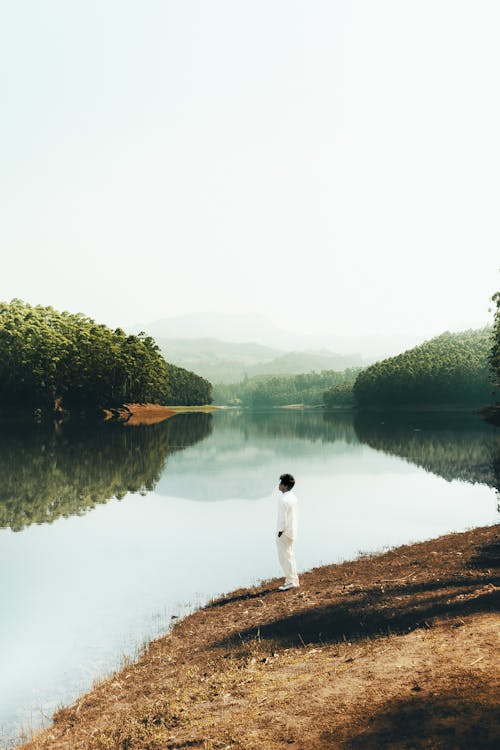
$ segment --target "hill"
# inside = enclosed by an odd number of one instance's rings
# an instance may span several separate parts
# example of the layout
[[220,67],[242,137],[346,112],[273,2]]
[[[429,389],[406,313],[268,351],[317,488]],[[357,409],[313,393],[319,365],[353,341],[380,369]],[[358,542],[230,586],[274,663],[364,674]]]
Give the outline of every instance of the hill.
[[0,302],[0,411],[14,409],[45,413],[64,411],[75,413],[98,413],[104,408],[128,402],[154,402],[164,404],[205,404],[211,401],[211,384],[194,373],[166,362],[152,337],[143,332],[136,335],[128,335],[120,328],[113,330],[83,315],[57,311],[50,306],[32,306],[17,298],[8,303]]
[[283,329],[277,326],[267,317],[251,313],[247,314],[221,314],[204,312],[170,317],[155,321],[143,322],[129,328],[133,332],[145,331],[157,339],[191,339],[214,338],[231,343],[253,342],[285,353],[292,351],[316,351],[324,349],[341,354],[368,358],[372,361],[397,354],[421,342],[424,337],[409,335],[350,335],[331,333],[323,334],[311,333],[303,334]]
[[428,405],[465,404],[478,407],[489,403],[492,395],[492,376],[490,361],[493,339],[491,326],[476,330],[469,330],[457,333],[447,332],[401,354],[378,362],[362,370],[357,377],[353,389],[354,396],[359,407],[374,406]]
[[229,342],[214,338],[190,339],[169,339],[158,337],[156,342],[164,358],[176,365],[194,371],[211,382],[227,384],[240,382],[245,378],[250,378],[261,375],[294,375],[313,371],[338,370],[370,364],[371,360],[365,360],[359,355],[343,355],[327,350],[285,352],[252,342],[242,343]]
[[207,338],[185,339],[157,337],[156,341],[164,357],[174,364],[196,372],[213,383],[224,383],[238,381],[243,378],[248,369],[260,364],[267,364],[282,354],[279,350],[252,342],[244,343],[227,342],[216,338]]

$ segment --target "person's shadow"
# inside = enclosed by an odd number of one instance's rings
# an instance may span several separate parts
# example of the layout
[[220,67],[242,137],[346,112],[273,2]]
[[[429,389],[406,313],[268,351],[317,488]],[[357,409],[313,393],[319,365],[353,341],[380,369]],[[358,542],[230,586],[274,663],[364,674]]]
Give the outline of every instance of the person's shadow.
[[[446,579],[429,580],[420,582],[383,584],[377,583],[339,590],[339,582],[332,581],[333,592],[324,591],[321,605],[314,604],[308,608],[302,599],[296,611],[283,617],[259,621],[259,639],[272,641],[275,646],[289,646],[354,640],[389,633],[405,633],[420,627],[430,627],[430,622],[436,618],[464,617],[479,612],[497,612],[500,608],[500,577],[496,571],[500,556],[500,542],[494,542],[482,547],[468,563],[466,569]],[[207,608],[222,607],[233,602],[261,598],[277,590],[268,588],[259,592],[243,593],[214,601]],[[249,628],[232,633],[226,638],[212,645],[222,647],[255,637],[256,624]],[[307,575],[305,573],[303,590],[307,589]],[[332,598],[332,603],[324,604],[325,598]]]

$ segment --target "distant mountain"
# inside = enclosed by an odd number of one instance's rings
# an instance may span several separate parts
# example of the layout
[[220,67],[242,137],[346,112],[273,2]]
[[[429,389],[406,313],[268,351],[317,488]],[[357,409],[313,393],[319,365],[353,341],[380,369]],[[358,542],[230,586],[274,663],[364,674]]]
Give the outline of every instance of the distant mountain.
[[244,342],[256,342],[261,345],[287,351],[290,347],[287,341],[283,342],[282,337],[291,335],[276,327],[270,320],[263,316],[251,313],[242,314],[194,313],[186,315],[171,317],[147,323],[142,323],[142,328],[134,325],[133,330],[145,330],[155,338],[196,339],[203,339],[214,338],[227,342],[239,343]]
[[216,339],[229,343],[253,342],[258,345],[279,350],[283,353],[294,351],[317,351],[325,348],[332,352],[351,355],[357,354],[372,361],[400,353],[424,341],[424,337],[400,335],[376,336],[308,335],[298,334],[279,328],[270,320],[264,316],[252,313],[243,314],[194,313],[187,315],[171,317],[151,322],[139,324],[131,327],[132,332],[146,331],[156,339]]
[[173,364],[195,372],[213,383],[238,383],[247,376],[274,374],[297,374],[314,371],[331,370],[343,370],[347,368],[371,364],[372,360],[363,360],[360,355],[342,355],[326,350],[315,352],[283,352],[259,344],[249,343],[234,343],[211,338],[201,339],[169,339],[157,337],[156,341],[165,359]]
[[187,339],[174,339],[154,337],[165,359],[174,364],[196,372],[213,383],[231,383],[240,381],[248,370],[258,365],[265,366],[283,353],[279,351],[259,344],[249,343],[244,344],[224,341],[213,338]]
[[277,357],[269,362],[263,362],[248,368],[246,375],[250,377],[257,375],[279,375],[308,373],[314,371],[319,372],[326,370],[342,371],[348,368],[367,366],[373,361],[364,360],[359,354],[343,355],[326,350],[322,350],[317,352],[311,351],[290,352]]
[[236,343],[213,338],[168,338],[155,336],[156,343],[164,350],[169,352],[171,358],[182,358],[193,362],[204,361],[208,358],[214,359],[218,358],[238,362],[244,365],[252,365],[258,362],[265,362],[270,361],[283,354],[281,350],[250,342],[244,343]]

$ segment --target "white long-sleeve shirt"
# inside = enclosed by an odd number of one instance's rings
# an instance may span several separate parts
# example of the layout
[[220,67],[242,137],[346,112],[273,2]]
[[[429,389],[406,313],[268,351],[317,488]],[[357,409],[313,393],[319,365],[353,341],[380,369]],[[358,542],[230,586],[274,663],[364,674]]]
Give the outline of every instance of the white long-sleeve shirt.
[[297,537],[298,526],[297,511],[297,498],[291,490],[283,493],[279,491],[278,505],[277,532],[282,531],[288,537],[293,540]]

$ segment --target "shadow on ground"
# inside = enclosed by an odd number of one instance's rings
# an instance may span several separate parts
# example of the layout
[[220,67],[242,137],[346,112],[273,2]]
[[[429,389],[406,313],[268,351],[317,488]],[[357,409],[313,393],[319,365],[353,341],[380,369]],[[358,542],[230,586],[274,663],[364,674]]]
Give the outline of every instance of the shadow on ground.
[[[399,583],[375,581],[373,574],[365,585],[344,585],[332,574],[331,586],[323,585],[320,598],[315,598],[313,577],[304,576],[301,589],[279,594],[289,606],[289,613],[279,618],[265,620],[265,610],[257,625],[233,633],[225,639],[214,643],[215,647],[224,647],[257,637],[284,646],[352,640],[389,633],[400,634],[422,627],[431,627],[434,621],[444,618],[456,618],[459,627],[460,619],[472,614],[497,612],[500,608],[500,577],[493,574],[499,558],[500,545],[495,541],[476,550],[469,560],[460,564],[460,570],[446,578],[439,578],[438,561],[433,569],[425,563],[422,569],[424,580],[409,580]],[[221,607],[228,602],[261,597],[274,591],[267,589],[265,591],[218,600],[212,606]]]
[[[416,692],[406,699],[390,702],[381,712],[368,718],[366,729],[355,737],[343,741],[341,746],[347,750],[399,750],[406,748],[413,750],[422,750],[430,748],[434,750],[474,750],[479,747],[483,750],[493,750],[500,747],[500,714],[491,704],[491,697],[483,696],[483,686],[479,682],[470,698],[459,695],[459,690],[427,695]],[[322,738],[327,748],[337,740],[339,734],[324,732]]]
[[500,541],[495,541],[487,545],[485,545],[470,559],[469,566],[472,568],[492,570],[500,568]]

